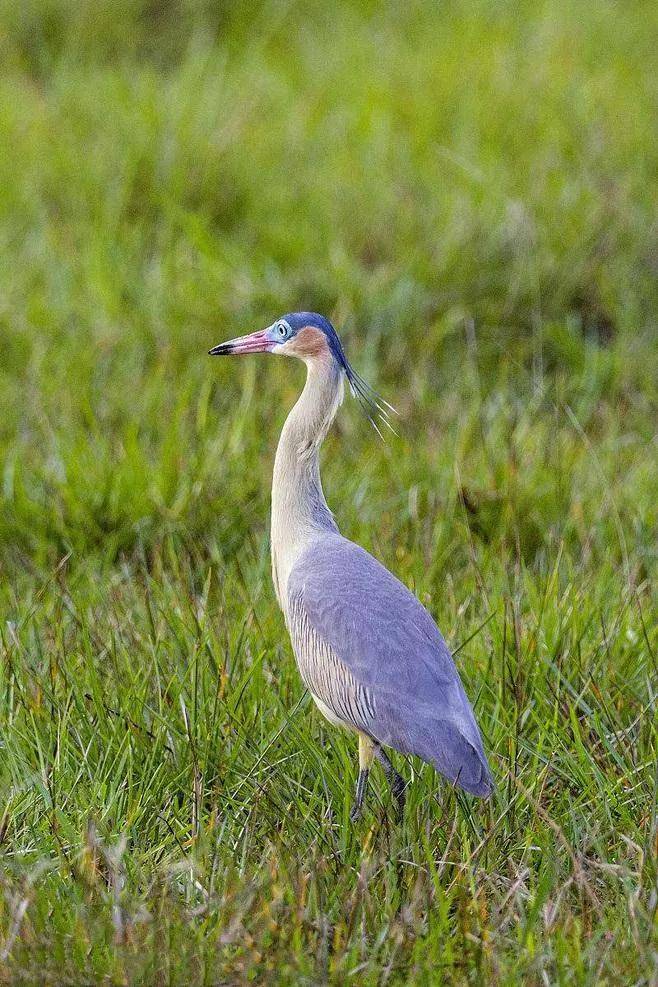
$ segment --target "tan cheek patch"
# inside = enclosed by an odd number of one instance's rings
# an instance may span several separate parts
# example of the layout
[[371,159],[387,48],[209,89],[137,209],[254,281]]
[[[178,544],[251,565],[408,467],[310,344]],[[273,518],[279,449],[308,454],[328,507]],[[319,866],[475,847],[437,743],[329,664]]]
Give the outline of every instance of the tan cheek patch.
[[308,357],[319,356],[328,353],[328,347],[325,335],[321,330],[313,327],[305,327],[299,331],[296,335],[287,345],[290,352],[301,357]]

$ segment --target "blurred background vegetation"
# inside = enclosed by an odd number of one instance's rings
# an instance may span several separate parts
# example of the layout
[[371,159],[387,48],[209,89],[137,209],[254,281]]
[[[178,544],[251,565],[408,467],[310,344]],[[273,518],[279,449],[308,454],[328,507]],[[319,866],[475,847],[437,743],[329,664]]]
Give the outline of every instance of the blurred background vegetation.
[[[152,977],[309,979],[420,980],[442,963],[446,977],[596,982],[600,975],[650,981],[655,902],[655,572],[657,548],[658,292],[658,7],[643,1],[312,2],[204,3],[133,0],[0,0],[0,632],[4,659],[0,682],[0,831],[5,858],[0,952],[8,980]],[[333,319],[357,368],[401,411],[400,435],[382,446],[353,407],[344,408],[325,450],[325,489],[344,533],[371,549],[422,595],[455,647],[470,638],[459,659],[485,728],[501,790],[494,808],[473,809],[422,774],[403,829],[384,848],[386,810],[376,811],[365,858],[341,811],[351,783],[351,743],[328,732],[305,704],[268,581],[267,515],[272,455],[281,424],[302,383],[301,370],[279,361],[210,362],[208,347],[295,309],[318,310]],[[483,885],[464,841],[477,830],[488,851]],[[104,860],[106,846],[124,838],[127,873]],[[259,800],[270,783],[281,790],[276,812]],[[526,857],[534,845],[544,849],[547,863]],[[458,836],[457,862],[441,858]]]

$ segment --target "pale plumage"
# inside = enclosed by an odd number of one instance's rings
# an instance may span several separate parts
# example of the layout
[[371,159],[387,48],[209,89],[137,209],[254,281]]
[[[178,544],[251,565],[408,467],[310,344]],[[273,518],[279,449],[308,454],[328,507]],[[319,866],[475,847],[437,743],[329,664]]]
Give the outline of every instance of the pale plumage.
[[301,676],[322,712],[333,722],[355,730],[359,736],[360,771],[354,814],[360,812],[372,757],[379,757],[402,803],[405,788],[380,745],[422,757],[455,784],[475,795],[487,796],[491,789],[491,780],[477,724],[446,643],[428,612],[408,589],[366,551],[341,536],[322,493],[317,452],[342,399],[344,375],[373,423],[378,416],[387,423],[387,407],[351,368],[330,322],[314,313],[296,313],[284,317],[265,330],[215,347],[211,355],[268,351],[299,357],[308,365],[307,382],[282,431],[275,461],[272,495],[272,565],[274,586],[287,623]]

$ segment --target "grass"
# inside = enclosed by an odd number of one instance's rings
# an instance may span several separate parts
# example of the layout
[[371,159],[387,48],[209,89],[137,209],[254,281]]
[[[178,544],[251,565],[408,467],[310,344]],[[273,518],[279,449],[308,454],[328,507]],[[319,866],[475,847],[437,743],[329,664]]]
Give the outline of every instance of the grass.
[[[658,13],[652,4],[522,2],[227,4],[2,1],[0,9],[0,444],[0,980],[9,983],[656,983],[657,878],[656,685],[658,674],[656,575],[658,358],[655,194]],[[396,826],[383,778],[376,778],[365,820],[352,828],[347,817],[355,776],[354,743],[324,723],[301,686],[270,582],[267,528],[270,470],[278,431],[304,379],[287,361],[208,361],[209,345],[264,324],[291,308],[316,308],[335,319],[354,364],[401,410],[400,436],[382,445],[352,405],[344,406],[324,453],[324,485],[343,531],[386,562],[428,605],[452,646],[485,734],[497,788],[487,805],[453,792],[420,762],[396,763],[413,780],[403,823]]]

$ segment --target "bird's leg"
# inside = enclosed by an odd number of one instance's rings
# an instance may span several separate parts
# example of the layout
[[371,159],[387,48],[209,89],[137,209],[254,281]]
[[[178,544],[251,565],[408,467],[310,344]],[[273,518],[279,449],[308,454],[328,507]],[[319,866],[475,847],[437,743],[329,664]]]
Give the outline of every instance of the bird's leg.
[[350,815],[351,822],[354,822],[359,819],[362,813],[363,804],[368,782],[369,771],[372,763],[375,752],[375,744],[371,738],[365,734],[359,732],[359,773],[356,787],[355,800]]
[[376,746],[374,753],[382,765],[391,789],[391,791],[398,804],[398,811],[401,817],[404,809],[406,797],[406,784],[404,779],[395,769],[390,759],[381,746]]

